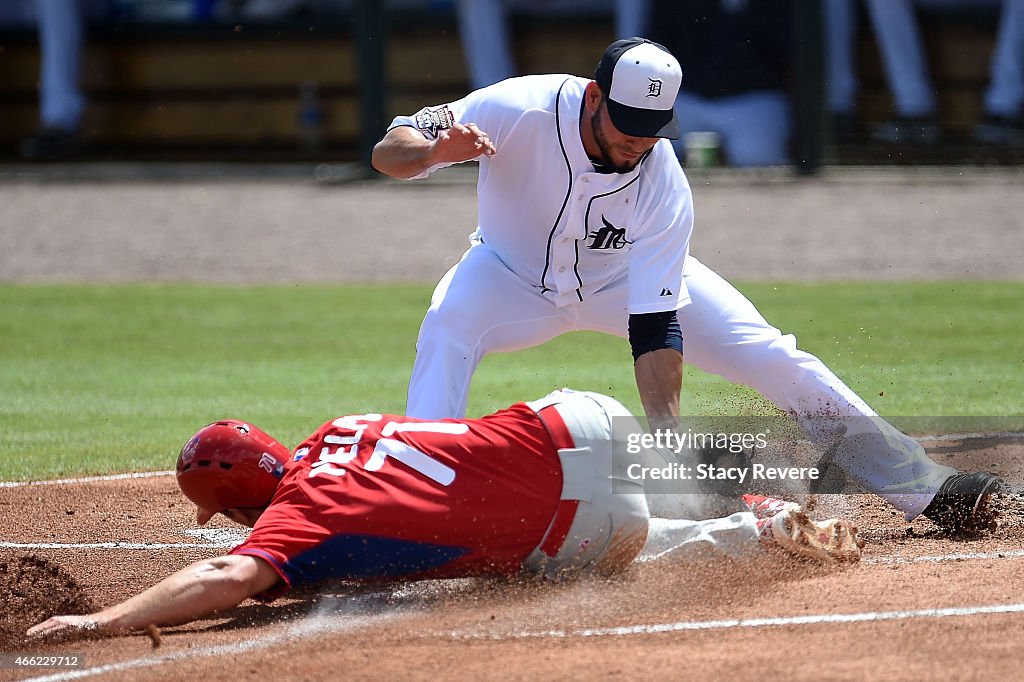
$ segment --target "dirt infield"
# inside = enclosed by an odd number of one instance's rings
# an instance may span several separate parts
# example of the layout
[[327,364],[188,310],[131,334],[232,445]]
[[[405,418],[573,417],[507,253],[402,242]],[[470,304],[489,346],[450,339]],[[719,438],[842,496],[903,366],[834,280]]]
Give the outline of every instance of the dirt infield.
[[[566,585],[476,580],[432,581],[389,588],[334,584],[267,605],[248,602],[229,612],[185,627],[163,629],[158,649],[145,634],[54,644],[18,641],[13,632],[40,617],[40,608],[19,609],[26,599],[49,600],[53,608],[84,605],[84,598],[106,605],[196,559],[218,555],[241,538],[242,529],[222,519],[200,534],[172,476],[0,487],[0,505],[9,521],[0,552],[0,588],[11,586],[5,566],[39,566],[35,582],[21,578],[19,590],[2,590],[6,632],[0,646],[9,652],[85,656],[79,668],[0,670],[0,679],[78,679],[71,674],[110,679],[328,679],[581,679],[635,677],[666,679],[777,675],[790,679],[1009,679],[1019,674],[1019,638],[1024,606],[1019,580],[1024,554],[1024,507],[1016,494],[999,497],[1003,515],[994,535],[970,539],[943,537],[927,519],[909,523],[871,495],[817,497],[816,516],[840,513],[855,518],[867,542],[862,563],[851,567],[818,567],[767,554],[743,562],[716,560],[702,564],[649,561],[614,579],[586,579]],[[1012,438],[999,443],[942,443],[943,459],[959,465],[990,459],[1017,473],[1024,462],[1024,441]],[[67,573],[55,578],[53,565]]]
[[[338,584],[264,605],[248,602],[226,614],[162,632],[159,649],[143,634],[52,645],[21,641],[19,633],[48,611],[111,604],[191,561],[220,554],[240,539],[240,528],[220,519],[201,533],[170,475],[139,478],[0,487],[0,517],[5,520],[0,546],[0,661],[9,652],[85,656],[78,668],[3,667],[0,679],[275,679],[712,679],[725,677],[803,679],[1014,679],[1021,675],[1020,631],[1024,622],[1024,506],[1018,494],[1003,495],[1000,528],[984,538],[945,538],[924,518],[911,524],[872,495],[818,498],[815,515],[842,514],[855,518],[867,542],[862,563],[846,568],[820,568],[771,556],[745,562],[647,563],[614,580],[584,580],[566,585],[481,581],[433,581],[384,589]],[[434,281],[461,254],[474,221],[473,173],[461,170],[425,184],[369,183],[323,187],[309,181],[1,182],[0,282],[182,281],[227,282]],[[1024,279],[1024,196],[1020,171],[901,171],[884,173],[833,171],[818,179],[798,180],[776,174],[691,176],[698,213],[693,252],[729,278],[807,280]],[[944,464],[994,468],[1019,487],[1024,441],[1011,438],[925,444]]]

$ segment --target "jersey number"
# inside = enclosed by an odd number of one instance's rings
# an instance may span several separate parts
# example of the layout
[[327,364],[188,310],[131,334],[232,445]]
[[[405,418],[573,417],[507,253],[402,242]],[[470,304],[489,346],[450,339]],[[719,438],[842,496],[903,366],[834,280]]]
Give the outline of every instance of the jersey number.
[[[455,471],[418,449],[398,440],[388,437],[400,432],[426,432],[459,435],[468,432],[468,426],[460,423],[424,422],[404,423],[387,421],[381,432],[382,437],[378,440],[370,457],[363,467],[368,471],[376,471],[381,469],[389,458],[399,461],[420,474],[444,486],[448,486],[455,480]],[[336,427],[354,431],[352,436],[327,435],[323,440],[326,444],[339,446],[332,452],[328,445],[321,449],[320,458],[311,466],[310,477],[322,474],[340,476],[345,474],[345,470],[341,465],[348,464],[356,457],[360,440],[368,422],[375,422],[383,418],[379,413],[339,418],[332,423]]]

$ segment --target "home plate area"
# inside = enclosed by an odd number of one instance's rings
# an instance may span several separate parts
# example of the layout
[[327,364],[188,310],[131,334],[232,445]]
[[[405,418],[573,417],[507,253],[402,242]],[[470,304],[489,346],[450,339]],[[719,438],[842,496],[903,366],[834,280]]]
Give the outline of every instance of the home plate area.
[[[862,562],[848,566],[819,566],[773,554],[738,561],[716,558],[641,563],[613,579],[588,578],[556,584],[537,581],[468,579],[371,586],[330,583],[266,604],[250,601],[218,616],[161,631],[65,642],[26,641],[26,628],[54,613],[82,612],[120,601],[192,561],[222,554],[244,536],[242,529],[219,517],[202,529],[196,528],[193,507],[178,493],[173,476],[105,477],[52,484],[10,484],[0,487],[0,507],[7,522],[0,544],[0,680],[138,679],[321,679],[342,676],[353,679],[585,679],[642,675],[649,679],[699,679],[732,675],[785,676],[789,679],[952,679],[1018,676],[1019,638],[1005,636],[1024,626],[1024,499],[1018,478],[1024,456],[1024,441],[1017,437],[990,438],[952,447],[949,439],[924,445],[952,466],[996,470],[1009,484],[996,500],[1000,524],[994,532],[976,537],[945,537],[926,518],[910,522],[872,495],[821,496],[812,501],[816,519],[839,514],[854,519],[866,542]],[[15,663],[19,656],[76,657],[76,665],[42,667]]]

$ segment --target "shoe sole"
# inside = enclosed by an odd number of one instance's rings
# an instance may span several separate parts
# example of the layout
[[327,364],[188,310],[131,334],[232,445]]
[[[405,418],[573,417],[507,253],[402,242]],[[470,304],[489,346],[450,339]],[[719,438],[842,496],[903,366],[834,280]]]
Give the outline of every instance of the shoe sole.
[[975,500],[968,518],[961,522],[958,528],[952,530],[970,533],[995,530],[997,523],[998,512],[988,506],[993,494],[999,492],[1000,482],[999,478],[993,477],[986,484]]
[[944,494],[949,498],[943,501],[944,507],[940,513],[924,515],[945,532],[954,535],[970,535],[994,530],[997,526],[998,511],[989,506],[993,494],[999,492],[1001,483],[998,477],[992,476],[985,481],[981,489],[969,492],[948,492]]
[[982,490],[979,494],[972,508],[971,516],[975,517],[982,506],[987,503],[991,495],[999,491],[1000,481],[997,477],[994,477],[987,482]]

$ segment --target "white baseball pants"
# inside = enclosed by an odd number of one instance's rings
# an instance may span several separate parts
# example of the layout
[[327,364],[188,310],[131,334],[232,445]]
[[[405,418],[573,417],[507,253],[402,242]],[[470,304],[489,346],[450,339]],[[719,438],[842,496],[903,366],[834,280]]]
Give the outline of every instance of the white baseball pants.
[[578,500],[578,506],[561,548],[551,557],[538,547],[523,562],[528,572],[554,579],[588,570],[608,572],[621,570],[639,555],[641,561],[660,560],[697,561],[716,556],[738,557],[762,552],[755,516],[750,512],[738,512],[728,517],[694,521],[674,518],[650,518],[651,513],[667,512],[671,517],[682,506],[662,503],[668,495],[645,496],[642,483],[627,476],[630,463],[644,461],[648,455],[642,452],[630,456],[626,446],[626,435],[642,431],[640,425],[624,406],[613,398],[597,393],[562,389],[527,404],[544,418],[544,408],[554,406],[571,436],[574,447],[559,450],[563,471],[563,499]]
[[[690,255],[683,268],[692,302],[677,312],[684,339],[684,359],[700,369],[752,387],[796,419],[818,448],[826,449],[846,435],[833,460],[855,482],[885,499],[911,519],[923,511],[942,483],[956,471],[929,460],[920,444],[896,430],[881,418],[816,357],[797,348],[795,338],[770,325],[746,297],[725,280]],[[627,282],[625,277],[584,301],[559,308],[508,269],[486,243],[475,243],[437,285],[417,339],[417,354],[409,387],[407,415],[429,419],[460,417],[465,413],[471,378],[481,359],[489,353],[513,351],[535,346],[569,331],[590,330],[628,338]]]

